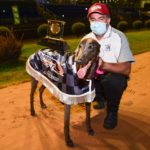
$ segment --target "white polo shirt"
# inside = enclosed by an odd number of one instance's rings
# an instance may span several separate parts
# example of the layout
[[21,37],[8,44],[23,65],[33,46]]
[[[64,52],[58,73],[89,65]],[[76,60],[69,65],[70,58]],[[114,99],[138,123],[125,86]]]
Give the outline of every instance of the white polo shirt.
[[101,45],[100,50],[99,56],[101,57],[103,61],[110,63],[125,62],[134,62],[134,60],[133,56],[129,47],[129,44],[127,39],[125,35],[120,31],[109,26],[107,31],[104,35],[100,40],[98,40],[93,32],[90,33],[86,35],[82,38],[82,40],[88,38],[92,38],[94,39]]

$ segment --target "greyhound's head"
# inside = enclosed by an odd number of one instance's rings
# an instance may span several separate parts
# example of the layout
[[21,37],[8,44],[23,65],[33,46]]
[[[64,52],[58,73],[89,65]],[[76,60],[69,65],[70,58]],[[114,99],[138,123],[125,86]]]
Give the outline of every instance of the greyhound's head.
[[91,38],[86,38],[88,39],[83,39],[79,44],[77,52],[75,58],[75,62],[76,60],[77,64],[85,66],[83,65],[85,65],[90,61],[95,60],[98,56],[100,50],[100,46],[98,42]]
[[98,57],[100,50],[100,44],[95,40],[91,38],[85,38],[87,39],[83,39],[79,44],[77,52],[75,58],[75,60],[77,64],[77,70],[82,67],[83,67],[88,64],[89,61],[91,61],[91,66],[88,71],[88,76],[87,74],[86,78],[90,78],[94,76],[92,75],[96,72],[94,72],[96,68],[95,68],[97,63]]

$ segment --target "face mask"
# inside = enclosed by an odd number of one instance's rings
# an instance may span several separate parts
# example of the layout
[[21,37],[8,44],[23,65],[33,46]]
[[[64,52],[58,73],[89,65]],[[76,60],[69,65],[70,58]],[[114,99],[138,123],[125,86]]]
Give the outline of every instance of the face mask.
[[106,23],[102,22],[95,21],[91,21],[90,24],[91,31],[97,35],[103,35],[106,31]]

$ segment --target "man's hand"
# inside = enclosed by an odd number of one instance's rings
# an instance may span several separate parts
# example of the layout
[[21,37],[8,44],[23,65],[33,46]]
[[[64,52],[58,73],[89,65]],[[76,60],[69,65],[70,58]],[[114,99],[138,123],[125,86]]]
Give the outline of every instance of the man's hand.
[[103,63],[104,63],[102,59],[100,58],[99,57],[98,68],[98,69],[102,69]]
[[87,65],[82,68],[79,69],[77,73],[78,78],[83,79],[85,76],[87,72],[87,71],[91,65],[91,61],[89,61]]
[[116,63],[109,63],[99,60],[99,69],[102,69],[104,71],[109,72],[122,74],[126,76],[130,76],[129,75],[131,71],[131,63],[129,62],[122,62],[118,63],[120,62]]

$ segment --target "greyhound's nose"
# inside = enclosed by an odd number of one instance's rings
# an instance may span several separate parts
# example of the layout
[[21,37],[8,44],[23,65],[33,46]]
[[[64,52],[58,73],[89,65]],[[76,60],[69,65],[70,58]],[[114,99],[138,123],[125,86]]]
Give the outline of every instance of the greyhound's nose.
[[82,64],[82,59],[78,59],[76,62],[78,63],[76,64]]

